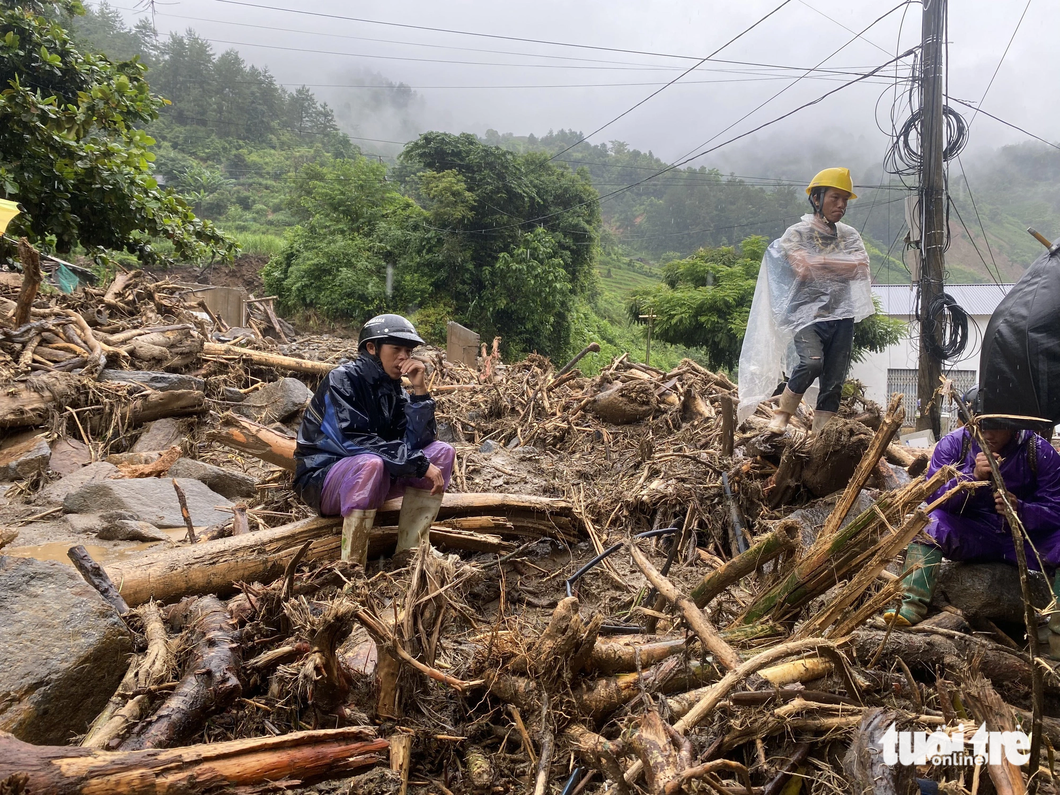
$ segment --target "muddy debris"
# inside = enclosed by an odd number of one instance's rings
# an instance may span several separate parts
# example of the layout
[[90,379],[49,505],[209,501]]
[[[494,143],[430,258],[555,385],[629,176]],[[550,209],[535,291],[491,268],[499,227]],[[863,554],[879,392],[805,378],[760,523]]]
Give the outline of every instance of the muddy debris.
[[[34,792],[743,793],[908,792],[918,778],[949,792],[1024,792],[1028,776],[1013,765],[879,767],[887,727],[933,732],[1022,729],[1044,744],[1032,786],[1053,792],[1052,751],[1060,742],[1060,684],[1049,661],[1028,659],[1017,606],[991,611],[973,572],[949,573],[937,614],[911,632],[892,630],[878,617],[899,598],[901,552],[928,521],[922,502],[948,475],[924,476],[922,455],[894,443],[903,414],[897,397],[886,409],[852,397],[820,435],[811,435],[812,414],[803,406],[782,437],[766,434],[767,406],[736,428],[734,383],[688,359],[668,373],[618,356],[591,378],[536,355],[509,364],[484,346],[477,368],[448,361],[439,349],[421,348],[441,430],[458,450],[452,483],[430,536],[434,549],[393,556],[399,501],[383,505],[372,533],[368,571],[339,560],[339,519],[315,517],[292,493],[294,439],[307,398],[330,369],[355,353],[355,340],[300,335],[263,299],[250,300],[246,322],[226,323],[196,286],[123,272],[106,288],[37,297],[23,323],[13,325],[16,293],[0,295],[0,453],[6,478],[0,571],[21,572],[21,559],[84,543],[78,566],[102,596],[88,607],[42,596],[20,615],[18,656],[6,668],[39,674],[33,690],[64,694],[88,676],[95,701],[71,695],[60,727],[54,702],[36,723],[34,695],[21,685],[0,694],[1,714],[17,715],[0,735],[0,793]],[[68,631],[84,639],[110,634],[123,651],[99,661],[94,647],[63,658],[58,628],[77,618]],[[16,576],[0,601],[22,611]],[[1034,666],[1047,668],[1039,705],[1031,685]],[[980,601],[962,613],[962,587]],[[48,667],[35,671],[33,656],[47,651]]]

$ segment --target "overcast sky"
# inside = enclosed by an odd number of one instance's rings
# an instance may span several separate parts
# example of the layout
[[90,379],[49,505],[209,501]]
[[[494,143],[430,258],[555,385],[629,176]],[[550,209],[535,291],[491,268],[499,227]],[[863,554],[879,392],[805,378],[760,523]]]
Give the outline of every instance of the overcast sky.
[[[649,3],[642,0],[539,0],[535,2],[455,2],[451,0],[300,0],[247,0],[241,5],[212,0],[158,0],[157,26],[161,35],[191,27],[214,44],[216,53],[236,48],[248,63],[266,67],[292,90],[303,82],[338,104],[349,90],[324,87],[348,84],[351,76],[368,70],[411,86],[422,97],[416,127],[482,133],[491,128],[520,135],[570,127],[588,134],[636,104],[775,9],[782,0],[675,0]],[[780,116],[857,76],[886,62],[921,41],[921,5],[902,5],[862,0],[792,0],[715,56],[720,59],[788,67],[829,69],[790,85],[803,71],[707,62],[590,139],[595,143],[617,139],[671,161],[698,150],[713,137],[712,146]],[[739,142],[694,162],[727,170],[752,168],[756,152],[820,147],[852,162],[879,165],[887,142],[876,123],[889,129],[896,67],[892,64],[877,78],[868,79]],[[1032,0],[983,105],[984,110],[1055,142],[1060,111],[1055,100],[1060,67],[1045,32],[1060,31],[1060,2]],[[981,99],[1027,4],[1025,0],[965,0],[951,3],[948,38],[950,95],[975,104]],[[972,125],[968,156],[1028,138],[980,114]],[[350,18],[586,46],[578,48],[358,22]],[[386,137],[378,127],[361,123],[350,134]],[[133,23],[132,0],[110,0]],[[651,52],[659,55],[610,52],[592,47]],[[899,76],[909,73],[909,57],[898,65]],[[967,120],[973,111],[955,104]]]

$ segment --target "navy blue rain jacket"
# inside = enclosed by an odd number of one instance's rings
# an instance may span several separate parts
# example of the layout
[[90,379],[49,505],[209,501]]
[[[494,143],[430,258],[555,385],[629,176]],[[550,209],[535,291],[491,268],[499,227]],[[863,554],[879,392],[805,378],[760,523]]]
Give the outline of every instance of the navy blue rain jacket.
[[435,401],[428,396],[411,395],[402,388],[401,383],[390,378],[375,357],[360,354],[354,361],[341,365],[330,372],[318,389],[305,412],[298,436],[296,450],[295,490],[306,503],[319,512],[323,485],[330,467],[344,457],[368,454],[379,456],[391,478],[422,478],[431,464],[422,450],[436,437]]

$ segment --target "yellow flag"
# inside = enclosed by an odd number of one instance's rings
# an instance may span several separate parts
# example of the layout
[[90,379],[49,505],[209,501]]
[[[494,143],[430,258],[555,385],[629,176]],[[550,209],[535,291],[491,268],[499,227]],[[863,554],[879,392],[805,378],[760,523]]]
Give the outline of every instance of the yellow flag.
[[0,199],[0,234],[4,233],[9,223],[19,212],[17,203],[12,201]]

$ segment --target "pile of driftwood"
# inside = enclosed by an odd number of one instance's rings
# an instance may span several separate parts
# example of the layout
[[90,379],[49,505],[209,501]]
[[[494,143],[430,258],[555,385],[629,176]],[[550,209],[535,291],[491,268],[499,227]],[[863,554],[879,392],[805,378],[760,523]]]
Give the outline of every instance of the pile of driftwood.
[[[910,792],[916,776],[953,793],[1048,791],[1060,724],[1047,717],[1060,685],[1043,660],[1031,661],[1018,633],[978,633],[952,608],[912,631],[892,630],[878,618],[901,592],[893,567],[934,506],[923,502],[950,474],[920,475],[924,463],[893,441],[903,419],[897,399],[885,410],[852,402],[824,432],[812,438],[805,408],[782,438],[762,433],[767,409],[736,428],[733,383],[689,360],[667,373],[620,357],[592,378],[535,356],[511,365],[485,349],[477,370],[428,354],[441,431],[459,451],[453,483],[431,537],[434,549],[392,558],[398,502],[379,511],[367,572],[337,561],[339,520],[312,518],[289,495],[294,443],[290,426],[260,424],[228,411],[238,390],[293,373],[312,386],[336,363],[336,346],[226,336],[178,287],[127,281],[99,291],[0,306],[2,367],[12,375],[0,400],[0,428],[43,426],[113,447],[126,444],[150,410],[199,417],[198,454],[239,455],[262,466],[262,519],[253,533],[237,510],[230,526],[187,543],[100,566],[76,553],[81,569],[142,640],[123,683],[77,747],[34,747],[0,735],[0,792],[290,792],[306,782],[343,778],[342,792],[709,792],[728,793]],[[981,723],[993,732],[1023,729],[1033,735],[1032,768],[1012,764],[888,766],[881,756],[889,727],[972,736]],[[160,393],[143,381],[105,381],[103,373],[132,368],[187,375],[202,385]],[[329,362],[302,357],[314,349],[329,352]]]

